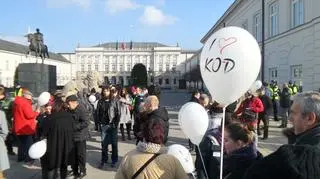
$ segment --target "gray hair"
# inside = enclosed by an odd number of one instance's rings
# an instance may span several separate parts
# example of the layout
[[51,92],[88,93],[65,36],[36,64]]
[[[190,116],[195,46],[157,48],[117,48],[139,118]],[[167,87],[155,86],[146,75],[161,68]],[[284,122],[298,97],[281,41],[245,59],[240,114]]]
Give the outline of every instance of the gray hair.
[[309,113],[315,113],[316,117],[316,119],[319,123],[320,119],[320,92],[310,91],[309,92],[305,92],[297,94],[298,95],[293,96],[293,101],[299,105],[304,116]]

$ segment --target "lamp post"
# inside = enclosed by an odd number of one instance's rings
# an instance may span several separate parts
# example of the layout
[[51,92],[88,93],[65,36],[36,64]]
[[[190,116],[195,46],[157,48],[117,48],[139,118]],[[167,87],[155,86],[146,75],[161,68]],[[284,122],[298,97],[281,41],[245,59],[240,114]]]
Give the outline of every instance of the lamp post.
[[265,57],[265,42],[264,44],[265,38],[265,0],[261,0],[262,2],[262,31],[261,48],[261,81],[264,82],[265,78],[264,79],[264,74],[265,68],[264,70],[265,63],[264,65],[265,60],[264,55]]
[[150,68],[149,67],[148,74],[148,75],[150,79],[150,84],[154,84],[154,71]]

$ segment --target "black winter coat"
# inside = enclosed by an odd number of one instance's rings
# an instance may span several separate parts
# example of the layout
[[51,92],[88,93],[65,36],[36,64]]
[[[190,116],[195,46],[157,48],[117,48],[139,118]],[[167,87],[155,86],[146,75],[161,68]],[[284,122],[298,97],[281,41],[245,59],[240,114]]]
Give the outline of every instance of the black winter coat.
[[245,174],[248,168],[254,164],[256,162],[262,159],[262,154],[257,151],[254,145],[255,144],[252,144],[245,147],[233,152],[233,153],[224,157],[223,173],[224,179],[241,179]]
[[289,108],[291,104],[291,95],[289,91],[289,88],[284,88],[281,93],[280,96],[280,106],[283,108]]
[[119,98],[115,98],[110,100],[110,106],[108,111],[110,123],[111,126],[115,128],[118,127],[120,120],[120,116],[121,108]]
[[[216,137],[217,133],[221,132],[220,131],[219,129],[208,130],[205,136],[201,142],[199,146],[203,159],[204,164],[207,170],[207,172],[209,179],[218,179],[219,177],[220,168],[219,167],[220,163],[219,159],[213,156],[214,151],[215,152],[220,152],[220,146],[215,145],[214,146],[212,141],[211,136]],[[197,173],[199,179],[203,179],[205,178],[205,174],[202,162],[200,157],[200,153],[197,147],[196,150],[196,155],[195,166]],[[220,139],[215,138],[218,140]]]
[[292,179],[316,179],[320,178],[320,125],[318,125],[313,128],[304,132],[304,133],[297,135],[293,134],[292,130],[286,130],[287,135],[285,136],[289,137],[289,145],[284,145],[275,152],[271,154],[251,167],[247,172],[244,179],[253,179],[257,178],[262,179],[270,179],[268,178],[277,179],[289,178]]
[[98,102],[97,106],[96,113],[98,120],[97,120],[99,124],[108,125],[110,123],[109,114],[110,102],[112,102],[108,99],[100,99]]
[[263,115],[267,114],[270,114],[270,110],[273,108],[273,104],[271,99],[266,95],[262,95],[264,96],[259,96],[259,98],[262,102],[264,107],[264,111],[259,114],[265,114]]
[[88,130],[89,122],[89,113],[80,103],[76,108],[75,110],[71,111],[71,113],[73,117],[75,125],[74,126],[74,141],[84,141],[88,139],[89,137],[89,128]]
[[275,152],[266,157],[248,169],[243,179],[320,179],[320,152],[319,148],[313,146],[307,145],[284,145]]
[[51,114],[47,119],[43,120],[43,129],[42,136],[47,138],[47,150],[45,155],[41,158],[44,165],[50,170],[58,168],[62,166],[67,166],[69,157],[73,147],[74,127],[74,122],[72,114],[68,112],[59,112]]

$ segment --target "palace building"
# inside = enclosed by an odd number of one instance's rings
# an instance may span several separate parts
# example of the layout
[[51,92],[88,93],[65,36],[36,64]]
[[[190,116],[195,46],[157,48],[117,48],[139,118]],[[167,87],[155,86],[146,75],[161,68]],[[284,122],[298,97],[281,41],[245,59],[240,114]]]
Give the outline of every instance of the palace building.
[[179,87],[179,80],[183,79],[182,75],[185,71],[185,67],[181,64],[194,55],[196,51],[190,50],[184,50],[178,46],[170,46],[155,42],[111,42],[89,47],[80,47],[76,48],[74,53],[59,53],[71,62],[71,79],[80,79],[90,71],[95,71],[99,73],[100,77],[105,84],[110,83],[117,84],[121,84],[125,86],[130,84],[131,71],[134,65],[140,63],[144,64],[147,70],[149,83],[155,83],[159,85],[163,88],[173,89]]

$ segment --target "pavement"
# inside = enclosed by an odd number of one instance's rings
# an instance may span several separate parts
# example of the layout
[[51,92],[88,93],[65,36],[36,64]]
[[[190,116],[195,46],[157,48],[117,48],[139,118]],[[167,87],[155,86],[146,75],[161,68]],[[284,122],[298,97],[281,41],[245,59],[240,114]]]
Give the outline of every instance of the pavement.
[[[169,138],[167,145],[178,144],[188,147],[188,141],[182,132],[179,125],[178,120],[178,112],[182,104],[188,101],[190,94],[183,92],[166,92],[161,94],[161,105],[166,106],[169,112],[170,122]],[[117,168],[112,168],[110,165],[106,165],[103,169],[98,169],[98,165],[100,160],[101,154],[100,134],[96,132],[92,132],[92,137],[87,143],[87,175],[84,179],[99,179],[114,178]],[[16,163],[17,157],[15,156],[10,156],[10,160],[11,168],[6,171],[7,179],[41,179],[41,170],[40,163],[38,160],[32,165],[21,163]],[[268,155],[274,151],[282,145],[287,143],[287,141],[281,133],[281,129],[277,127],[281,124],[272,120],[271,119],[270,126],[269,139],[265,140],[258,140],[258,144],[259,150],[263,155]],[[135,140],[130,140],[122,141],[119,136],[118,150],[119,148],[119,162],[122,158],[128,151],[135,149]],[[14,147],[15,152],[18,150]],[[192,153],[193,157],[196,154]]]

